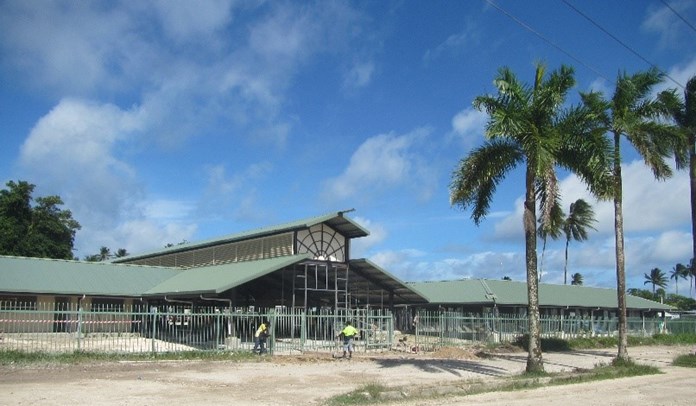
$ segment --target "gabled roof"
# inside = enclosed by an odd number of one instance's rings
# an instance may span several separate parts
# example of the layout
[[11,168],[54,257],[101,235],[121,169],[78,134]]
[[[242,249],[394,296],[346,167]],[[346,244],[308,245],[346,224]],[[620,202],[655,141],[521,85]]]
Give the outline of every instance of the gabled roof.
[[235,287],[296,263],[309,259],[310,254],[301,254],[303,255],[286,256],[254,261],[239,262],[188,269],[177,274],[144,292],[143,296],[179,295],[218,294]]
[[309,254],[305,254],[254,261],[233,263],[183,270],[183,269],[107,263],[103,262],[86,262],[32,258],[0,256],[0,292],[40,294],[138,297],[170,295],[185,295],[209,293],[220,293],[290,265],[308,259]]
[[[386,291],[394,293],[394,304],[420,304],[427,303],[425,297],[406,284],[377,265],[366,259],[356,259],[349,262],[350,270],[357,276],[371,284],[376,286]],[[356,287],[355,276],[351,281],[351,286]],[[361,290],[359,287],[352,295],[357,296]]]
[[240,241],[272,235],[309,228],[314,225],[324,223],[336,230],[348,238],[355,238],[368,236],[369,232],[349,218],[344,216],[345,211],[337,212],[269,227],[265,227],[198,242],[179,245],[135,255],[131,255],[113,260],[112,263],[122,263],[129,262],[140,259],[213,246],[228,243]]
[[[522,306],[527,306],[527,284],[523,282],[496,280],[471,279],[467,280],[411,283],[411,286],[426,297],[430,303],[439,304],[463,304]],[[618,307],[617,292],[613,289],[567,285],[539,284],[539,306],[544,307],[574,307],[614,309]],[[627,308],[639,310],[670,310],[671,306],[626,294]]]
[[115,296],[138,297],[145,291],[182,272],[178,269],[135,265],[112,264],[101,262],[87,262],[34,258],[0,256],[0,292],[66,295]]

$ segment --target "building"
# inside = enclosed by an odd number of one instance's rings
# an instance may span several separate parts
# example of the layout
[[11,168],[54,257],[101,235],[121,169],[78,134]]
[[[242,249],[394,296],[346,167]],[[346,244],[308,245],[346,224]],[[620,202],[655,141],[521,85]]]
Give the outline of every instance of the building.
[[[527,304],[526,284],[521,282],[487,280],[405,283],[370,261],[351,258],[351,240],[369,235],[368,231],[346,216],[344,211],[199,242],[185,244],[116,259],[110,262],[88,262],[0,256],[0,301],[7,303],[56,303],[56,307],[78,304],[89,309],[102,306],[118,307],[131,305],[166,306],[174,302],[192,307],[213,305],[230,308],[283,308],[339,311],[370,308],[404,310],[402,318],[407,320],[417,308],[443,308],[474,312],[525,313]],[[594,314],[609,318],[617,310],[616,291],[609,289],[541,284],[540,289],[540,307],[543,314]],[[640,298],[627,296],[629,316],[652,314],[672,307]]]

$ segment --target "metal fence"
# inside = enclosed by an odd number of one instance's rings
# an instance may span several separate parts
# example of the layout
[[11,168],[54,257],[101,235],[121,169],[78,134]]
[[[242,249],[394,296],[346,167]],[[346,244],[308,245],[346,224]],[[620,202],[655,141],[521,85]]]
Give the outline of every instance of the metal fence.
[[[420,311],[414,319],[413,324],[415,332],[410,345],[412,350],[429,350],[437,347],[450,346],[461,346],[473,343],[490,343],[511,342],[528,332],[528,319],[524,316],[504,314],[481,314],[450,312],[434,312]],[[554,338],[567,339],[587,337],[618,336],[618,318],[551,316],[541,316],[540,321],[542,338]],[[634,336],[650,336],[658,334],[696,333],[696,319],[632,318],[627,319],[627,334]]]
[[394,335],[393,320],[390,312],[357,310],[337,313],[323,309],[302,310],[285,308],[264,310],[235,309],[214,307],[201,307],[167,306],[157,307],[135,306],[103,306],[86,310],[74,304],[12,303],[0,303],[0,350],[38,351],[55,353],[79,350],[95,352],[124,353],[148,353],[197,351],[253,351],[255,331],[265,318],[272,323],[267,347],[269,352],[279,354],[297,354],[316,351],[335,352],[341,348],[337,336],[350,319],[362,334],[354,340],[356,351],[385,350],[391,348]]
[[[408,351],[427,351],[446,346],[465,346],[477,343],[511,342],[527,332],[527,317],[514,315],[418,311],[410,327],[396,332],[393,320],[399,316],[380,310],[356,310],[335,312],[330,309],[297,309],[281,308],[262,310],[239,309],[216,307],[153,306],[93,305],[88,311],[72,303],[17,303],[0,302],[0,351],[15,350],[27,352],[43,351],[52,353],[80,351],[119,353],[149,353],[198,351],[253,351],[255,330],[265,318],[271,323],[268,351],[277,354],[299,354],[309,352],[339,352],[341,344],[336,337],[349,319],[361,333],[355,340],[356,352],[395,350]],[[542,337],[570,338],[617,335],[618,319],[612,318],[571,317],[541,317]],[[630,335],[648,336],[658,333],[696,333],[696,319],[675,320],[656,318],[628,318],[628,331]]]

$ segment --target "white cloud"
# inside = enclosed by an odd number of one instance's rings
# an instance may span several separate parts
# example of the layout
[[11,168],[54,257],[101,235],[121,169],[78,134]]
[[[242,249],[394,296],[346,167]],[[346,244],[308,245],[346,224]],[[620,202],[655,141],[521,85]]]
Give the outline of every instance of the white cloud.
[[[642,161],[637,160],[622,165],[624,231],[625,233],[668,230],[690,222],[690,198],[688,173],[684,171],[675,171],[673,177],[665,181],[654,180],[652,173]],[[602,234],[614,234],[614,209],[612,201],[597,201],[587,190],[587,186],[573,174],[560,181],[560,188],[563,208],[567,214],[570,204],[580,198],[584,199],[593,206],[597,221],[595,228]],[[495,224],[495,236],[501,239],[522,238],[523,197],[517,197],[513,206],[515,211]]]
[[468,108],[459,112],[453,117],[451,123],[452,129],[448,137],[454,137],[460,139],[462,144],[468,149],[474,145],[484,137],[486,123],[488,119],[488,115],[485,113],[472,108]]
[[[664,6],[651,7],[641,27],[644,30],[657,33],[660,38],[660,46],[678,49],[680,44],[685,40],[683,37],[685,32],[690,28],[675,14],[688,15],[690,11],[694,9],[694,3],[691,1],[677,0],[670,2],[670,7],[676,11],[676,13]],[[689,31],[687,35],[693,34]]]
[[326,180],[323,186],[323,195],[327,200],[368,199],[375,195],[380,195],[398,187],[412,188],[415,195],[422,199],[428,199],[434,190],[433,172],[421,158],[418,149],[422,147],[426,138],[430,135],[430,131],[425,129],[419,129],[405,135],[381,134],[367,139],[353,154],[348,165],[340,176]]
[[366,237],[359,238],[351,241],[351,256],[354,258],[362,258],[366,256],[370,249],[384,241],[387,237],[388,233],[385,227],[381,224],[359,216],[357,216],[352,219],[371,234]]
[[225,164],[209,165],[205,170],[207,176],[205,188],[198,204],[199,215],[207,219],[225,218],[230,219],[261,219],[264,215],[259,207],[257,185],[273,171],[273,165],[268,162],[259,162],[248,166],[236,173],[228,174]]
[[[193,37],[202,40],[208,39],[230,22],[232,15],[232,6],[236,3],[232,0],[210,0],[202,2],[193,2],[185,0],[158,0],[152,3],[156,10],[164,31],[169,37],[177,41],[189,42]],[[138,2],[132,5],[137,7]]]
[[451,35],[445,39],[446,40],[433,49],[427,50],[423,57],[424,62],[428,63],[439,58],[443,55],[451,54],[456,55],[463,53],[463,51],[475,45],[479,44],[479,39],[480,37],[478,28],[475,22],[470,19],[465,22],[465,28],[460,32]]
[[366,87],[370,82],[376,67],[373,62],[362,62],[360,63],[356,63],[347,73],[344,78],[343,87],[349,89]]
[[[166,199],[148,200],[142,186],[136,179],[137,174],[134,168],[118,155],[119,147],[139,133],[144,124],[139,111],[124,111],[112,105],[101,105],[73,99],[65,99],[38,121],[21,148],[19,164],[25,175],[32,179],[40,179],[39,188],[60,195],[82,227],[77,236],[76,247],[78,255],[83,256],[92,253],[103,245],[114,249],[119,248],[136,249],[153,248],[152,235],[158,234],[165,239],[190,237],[196,226],[184,224],[186,216],[192,209],[191,203]],[[148,231],[152,234],[145,238]]]

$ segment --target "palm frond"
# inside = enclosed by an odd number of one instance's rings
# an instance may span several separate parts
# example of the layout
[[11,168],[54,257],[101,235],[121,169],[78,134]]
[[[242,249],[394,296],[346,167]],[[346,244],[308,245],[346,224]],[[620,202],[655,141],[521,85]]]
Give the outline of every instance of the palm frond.
[[472,208],[471,218],[478,225],[487,214],[494,194],[498,185],[504,178],[506,174],[524,159],[522,152],[516,144],[510,140],[501,139],[488,142],[471,152],[466,158],[462,159],[452,175],[452,181],[450,185],[450,203],[463,209]]

